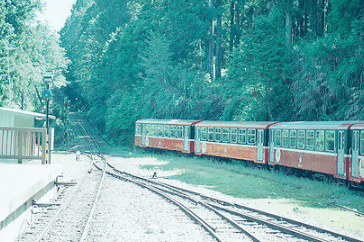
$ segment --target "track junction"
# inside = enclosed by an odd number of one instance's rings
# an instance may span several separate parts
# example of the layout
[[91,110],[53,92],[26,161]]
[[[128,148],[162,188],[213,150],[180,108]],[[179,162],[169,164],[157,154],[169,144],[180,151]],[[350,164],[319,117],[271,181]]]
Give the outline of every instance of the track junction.
[[[143,193],[145,204],[153,204],[162,207],[161,216],[167,218],[163,221],[179,224],[179,230],[186,230],[186,236],[179,236],[185,241],[194,238],[194,241],[307,241],[362,241],[357,239],[303,223],[238,204],[204,195],[194,191],[166,184],[157,180],[127,173],[113,166],[103,154],[98,144],[99,137],[93,137],[88,131],[88,124],[79,118],[75,124],[82,137],[80,146],[85,147],[79,156],[89,160],[90,167],[77,184],[65,183],[59,186],[59,195],[56,201],[48,206],[33,208],[39,216],[32,228],[32,232],[25,233],[18,241],[105,241],[112,231],[120,235],[116,241],[134,241],[138,237],[140,242],[148,239],[147,234],[157,234],[161,236],[154,241],[160,241],[167,232],[152,223],[143,234],[136,235],[132,238],[125,238],[121,231],[115,232],[118,227],[113,228],[113,223],[134,213],[133,204],[129,204],[129,214],[120,214],[123,208],[118,207],[126,192],[122,188],[128,187],[130,193]],[[120,198],[109,197],[112,193],[117,194]],[[115,241],[115,237],[109,236],[110,241]],[[156,224],[160,224],[160,220],[156,219]],[[157,216],[149,214],[148,216]],[[129,203],[133,203],[130,199]]]

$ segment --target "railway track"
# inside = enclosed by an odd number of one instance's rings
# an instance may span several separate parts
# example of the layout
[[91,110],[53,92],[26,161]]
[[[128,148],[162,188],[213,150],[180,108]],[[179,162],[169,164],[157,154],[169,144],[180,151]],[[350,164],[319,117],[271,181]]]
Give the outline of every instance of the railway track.
[[331,203],[326,203],[329,205],[334,207],[339,208],[342,210],[351,212],[355,214],[357,216],[359,216],[364,217],[364,213],[358,212],[357,210],[348,208],[343,206],[338,205]]
[[150,190],[156,193],[170,201],[179,207],[190,217],[204,228],[212,237],[218,241],[362,241],[357,239],[336,233],[336,232],[327,230],[278,216],[241,205],[235,204],[199,194],[192,191],[180,188],[152,180],[126,173],[117,169],[109,164],[111,170],[106,172],[108,174],[119,179],[134,183]]
[[[160,206],[164,215],[176,220],[176,226],[183,226],[180,230],[197,231],[201,239],[195,241],[216,241],[220,242],[233,241],[356,241],[360,240],[285,218],[264,212],[238,204],[228,202],[211,197],[189,190],[169,185],[153,179],[149,179],[124,172],[108,163],[102,153],[97,141],[89,132],[87,126],[80,118],[75,122],[82,137],[83,154],[87,155],[97,169],[84,175],[83,179],[71,190],[64,189],[64,195],[60,194],[60,206],[52,206],[40,211],[40,220],[29,237],[24,237],[18,241],[136,241],[129,236],[123,237],[127,232],[106,238],[110,234],[114,234],[123,229],[122,219],[133,214],[133,207],[138,203],[145,203],[145,208],[140,212],[147,213],[148,206]],[[137,193],[135,184],[146,199],[141,202],[140,198],[127,198],[127,194]],[[125,210],[125,214],[120,217],[115,214],[122,212],[124,202],[120,204],[120,198],[132,207]],[[146,234],[139,231],[138,236],[139,241],[146,241],[150,239]],[[109,194],[120,194],[116,197],[109,197]],[[138,227],[140,221],[133,226]],[[121,224],[118,228],[114,223]]]
[[[57,197],[54,202],[50,203],[46,206],[39,207],[36,205],[33,209],[37,215],[33,217],[34,222],[28,231],[19,237],[18,241],[83,241],[86,236],[86,232],[89,226],[99,194],[103,184],[104,176],[104,172],[91,172],[90,168],[82,177],[76,186],[69,188],[68,183],[61,183],[57,185],[60,190]],[[90,163],[96,163],[101,162],[104,158],[98,145],[81,120],[77,120],[73,126],[73,130],[78,130],[79,136],[76,147],[82,151],[78,155],[85,155],[90,158]]]

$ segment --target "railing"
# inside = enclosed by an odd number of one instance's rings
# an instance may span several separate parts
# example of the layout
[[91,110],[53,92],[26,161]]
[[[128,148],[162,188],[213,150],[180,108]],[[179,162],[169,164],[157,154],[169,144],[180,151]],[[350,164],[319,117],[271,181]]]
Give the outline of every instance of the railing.
[[[17,159],[18,163],[22,163],[22,159],[38,159],[42,160],[42,164],[46,164],[46,129],[42,128],[22,128],[4,127],[0,127],[0,158],[11,159]],[[52,143],[52,139],[53,135],[50,135],[49,143]],[[50,164],[50,151],[47,158]]]

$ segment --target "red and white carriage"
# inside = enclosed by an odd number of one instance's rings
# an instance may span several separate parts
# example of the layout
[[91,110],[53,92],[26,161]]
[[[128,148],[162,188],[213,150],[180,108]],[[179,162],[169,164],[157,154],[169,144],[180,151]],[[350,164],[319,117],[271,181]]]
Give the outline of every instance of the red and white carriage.
[[269,144],[270,146],[270,154],[269,165],[278,165],[284,167],[296,168],[302,171],[321,173],[331,175],[336,178],[343,179],[347,179],[349,163],[349,129],[355,123],[347,121],[306,122],[290,122],[278,123],[271,127]]
[[364,183],[364,123],[358,123],[351,126],[349,134],[350,136],[351,142],[351,146],[349,150],[350,160],[350,164],[348,170],[348,179],[352,184],[356,184],[361,182]]
[[268,128],[276,122],[262,121],[262,122],[216,121],[201,121],[195,125],[195,155],[205,155],[238,159],[253,161],[257,163],[267,164],[268,160]]
[[135,141],[135,145],[140,147],[147,148],[147,147],[179,151],[183,153],[193,153],[194,147],[194,130],[193,126],[200,121],[198,120],[180,120],[175,119],[171,120],[149,119],[139,120],[136,123]]

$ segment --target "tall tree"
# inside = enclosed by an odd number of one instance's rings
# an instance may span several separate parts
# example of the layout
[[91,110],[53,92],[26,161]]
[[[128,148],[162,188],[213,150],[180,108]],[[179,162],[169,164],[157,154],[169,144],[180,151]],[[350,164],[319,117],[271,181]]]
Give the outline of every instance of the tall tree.
[[0,81],[2,100],[2,106],[6,103],[12,106],[21,108],[22,109],[41,110],[44,106],[40,97],[40,88],[45,85],[42,81],[42,75],[47,72],[53,74],[55,78],[55,89],[65,84],[65,79],[62,72],[66,70],[68,62],[63,49],[59,45],[57,37],[53,34],[47,26],[40,24],[35,21],[36,12],[40,11],[41,5],[39,0],[26,0],[24,1],[1,1],[0,6],[0,44],[5,51],[0,52],[0,73],[1,77]]

